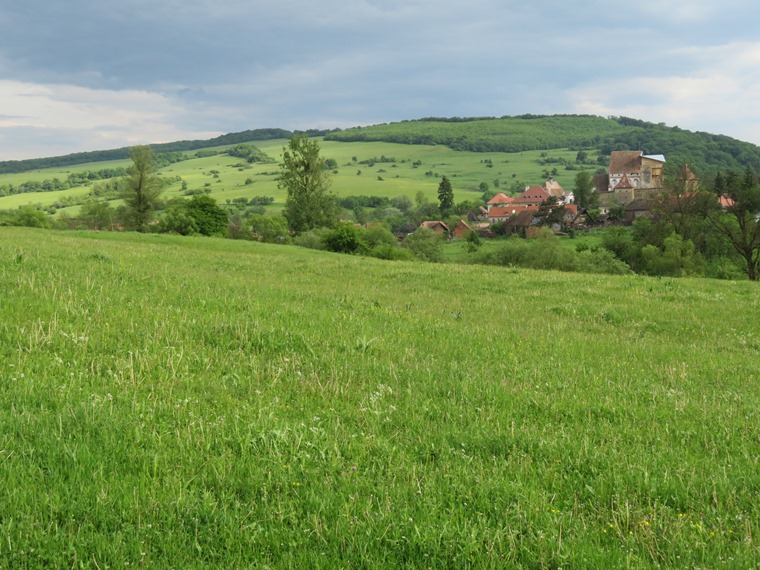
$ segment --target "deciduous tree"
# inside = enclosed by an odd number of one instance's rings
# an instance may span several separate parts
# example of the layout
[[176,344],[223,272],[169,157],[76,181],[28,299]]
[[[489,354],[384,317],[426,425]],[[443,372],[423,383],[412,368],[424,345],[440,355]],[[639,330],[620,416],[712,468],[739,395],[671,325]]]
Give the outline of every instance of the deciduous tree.
[[157,167],[153,151],[148,145],[133,146],[129,152],[133,163],[127,170],[127,175],[124,179],[121,194],[127,208],[127,214],[130,225],[138,231],[145,231],[155,209],[156,204],[163,189],[163,184],[157,173]]
[[591,176],[587,170],[581,170],[575,175],[574,198],[575,203],[580,209],[593,207],[592,203],[594,186]]
[[320,157],[318,142],[311,140],[305,135],[295,135],[291,139],[287,148],[283,148],[283,162],[277,186],[287,191],[286,205],[283,214],[288,222],[288,226],[293,233],[300,233],[318,227],[332,227],[338,221],[340,209],[336,197],[328,192],[330,181],[329,172],[325,167],[325,160]]
[[760,280],[760,210],[760,188],[756,174],[748,168],[742,176],[731,173],[724,177],[718,176],[714,188],[717,197],[725,204],[725,209],[714,210],[706,214],[706,219],[717,232],[728,240],[737,255],[737,264],[747,275],[750,280],[755,281]]

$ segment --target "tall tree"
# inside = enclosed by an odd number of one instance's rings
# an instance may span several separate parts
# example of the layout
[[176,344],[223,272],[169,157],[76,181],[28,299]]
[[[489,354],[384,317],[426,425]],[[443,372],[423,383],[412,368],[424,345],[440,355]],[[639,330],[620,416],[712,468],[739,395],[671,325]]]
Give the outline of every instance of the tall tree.
[[453,189],[449,179],[445,176],[443,176],[438,187],[438,198],[441,212],[445,212],[449,210],[453,207],[454,203]]
[[127,170],[127,175],[124,180],[121,191],[121,195],[127,208],[127,217],[132,227],[138,231],[145,231],[163,189],[163,184],[157,173],[157,167],[154,154],[151,147],[144,145],[131,147],[129,153],[133,163]]
[[288,222],[288,226],[293,233],[299,233],[318,227],[333,227],[338,220],[340,209],[336,198],[328,191],[330,179],[325,160],[320,156],[318,141],[310,140],[307,135],[295,135],[290,139],[288,147],[283,149],[283,162],[277,186],[287,192],[286,204],[283,213]]
[[575,203],[580,208],[587,208],[592,207],[594,186],[593,181],[589,172],[585,170],[581,170],[575,175],[574,198]]
[[760,280],[760,188],[756,174],[748,167],[742,176],[731,173],[724,177],[717,177],[714,189],[724,208],[706,213],[706,218],[713,228],[728,240],[737,255],[738,265],[752,281]]

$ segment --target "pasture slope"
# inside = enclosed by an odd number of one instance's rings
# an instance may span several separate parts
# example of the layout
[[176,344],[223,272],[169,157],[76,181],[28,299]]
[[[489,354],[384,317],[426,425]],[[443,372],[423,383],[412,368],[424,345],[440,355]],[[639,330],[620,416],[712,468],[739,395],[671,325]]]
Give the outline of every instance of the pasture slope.
[[469,266],[392,262],[247,242],[167,236],[43,231],[1,227],[0,244],[0,566],[16,568],[110,567],[485,568],[753,568],[760,559],[760,389],[760,297],[755,283],[615,277]]

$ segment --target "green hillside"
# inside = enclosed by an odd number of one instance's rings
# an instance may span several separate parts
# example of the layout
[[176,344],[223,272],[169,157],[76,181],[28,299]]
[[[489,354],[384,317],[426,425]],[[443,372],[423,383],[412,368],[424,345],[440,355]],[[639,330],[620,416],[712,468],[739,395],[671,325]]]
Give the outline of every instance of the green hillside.
[[[0,161],[0,174],[27,172],[40,169],[61,168],[84,164],[127,159],[129,155],[129,146],[116,149],[76,153],[62,156],[23,160]],[[151,145],[155,153],[177,153],[191,151],[211,147],[230,145],[254,141],[265,141],[275,139],[289,138],[293,133],[282,129],[257,129],[232,133],[205,140],[199,140],[181,141]]]
[[[522,115],[513,117],[489,118],[432,118],[345,129],[307,131],[310,136],[325,136],[325,141],[356,142],[385,142],[412,145],[445,145],[453,150],[483,153],[511,153],[568,148],[594,150],[606,157],[613,150],[641,150],[647,153],[666,155],[670,165],[679,165],[687,161],[700,176],[712,175],[719,170],[740,170],[748,166],[760,172],[760,147],[722,135],[690,131],[625,117],[605,118],[587,115]],[[181,141],[151,145],[156,153],[186,153],[209,148],[251,142],[290,138],[293,132],[274,128],[241,131],[206,140]],[[0,162],[0,174],[18,173],[50,168],[65,168],[86,163],[125,159],[128,155],[128,147],[118,149],[79,153],[58,157]]]
[[357,141],[382,141],[412,144],[443,144],[453,149],[481,152],[517,152],[531,150],[565,148],[590,148],[607,155],[613,150],[641,150],[648,153],[665,155],[671,164],[689,163],[700,175],[712,174],[718,170],[742,169],[747,166],[760,171],[760,147],[725,136],[685,130],[624,117],[614,118],[572,115],[524,115],[516,117],[461,119],[432,118],[348,129],[326,135],[326,140]]
[[[577,152],[564,149],[515,153],[480,153],[454,150],[440,145],[410,145],[397,143],[324,141],[320,143],[322,156],[335,160],[338,166],[332,176],[332,189],[338,196],[369,195],[388,197],[403,195],[413,199],[418,191],[434,202],[440,178],[445,175],[451,179],[457,202],[481,197],[480,183],[485,182],[493,189],[522,190],[524,184],[542,184],[549,174],[567,188],[572,188],[577,168],[596,169],[595,153],[589,152],[589,164],[577,164],[576,159]],[[187,159],[163,165],[160,173],[168,183],[163,198],[168,199],[183,196],[183,181],[189,191],[209,191],[218,202],[258,196],[273,196],[275,202],[270,210],[275,211],[283,206],[286,194],[277,187],[276,177],[280,168],[277,163],[251,163],[224,153],[229,145],[185,153]],[[67,197],[84,200],[98,198],[88,194],[108,180],[89,180],[62,190],[43,191],[42,187],[55,188],[54,180],[63,183],[72,175],[78,179],[86,173],[95,173],[105,168],[113,170],[128,167],[131,161],[126,160],[94,163],[9,174],[0,174],[0,210],[16,208],[25,204],[38,204],[45,208],[54,208],[58,212],[74,212],[76,208]],[[254,142],[255,146],[274,160],[279,161],[286,138]],[[27,185],[33,192],[21,191]],[[575,170],[566,170],[569,164]]]
[[15,568],[109,567],[328,568],[752,568],[760,558],[759,425],[760,297],[755,283],[615,277],[456,265],[397,263],[251,242],[111,232],[62,232],[0,227],[0,488],[0,566]]

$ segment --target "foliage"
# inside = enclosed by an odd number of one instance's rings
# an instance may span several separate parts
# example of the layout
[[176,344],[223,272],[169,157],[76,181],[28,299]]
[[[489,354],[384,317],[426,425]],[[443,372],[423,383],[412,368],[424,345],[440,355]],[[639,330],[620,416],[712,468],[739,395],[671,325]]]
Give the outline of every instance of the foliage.
[[23,206],[18,209],[9,225],[37,228],[51,228],[51,221],[49,216],[43,211],[33,206]]
[[564,217],[565,208],[564,207],[555,196],[551,196],[540,204],[536,213],[536,217],[540,219],[541,224],[549,226],[556,224],[562,224]]
[[278,186],[287,191],[287,199],[283,214],[288,221],[290,230],[296,234],[320,227],[331,227],[337,222],[339,210],[335,196],[328,192],[330,180],[328,171],[324,168],[324,159],[319,156],[319,143],[302,135],[296,135],[290,139],[289,146],[283,150],[283,159]]
[[182,205],[169,208],[162,216],[159,222],[159,232],[164,233],[175,233],[179,235],[188,236],[199,233],[199,227],[195,220],[188,212],[186,206]]
[[363,233],[363,238],[370,248],[382,245],[397,247],[398,245],[398,241],[396,237],[385,225],[375,224],[368,227]]
[[257,241],[268,243],[289,243],[289,234],[287,220],[282,216],[252,214],[246,220],[244,226],[251,238]]
[[402,246],[412,252],[417,259],[429,262],[439,262],[443,260],[442,251],[442,238],[429,229],[423,227],[419,227],[411,234],[404,239]]
[[276,161],[257,147],[250,144],[239,144],[225,151],[228,155],[245,159],[249,163],[272,163]]
[[324,237],[330,230],[327,228],[314,228],[314,229],[304,232],[293,237],[292,243],[297,246],[309,249],[320,250],[326,250],[326,246],[324,242]]
[[582,249],[581,251],[561,245],[559,240],[549,228],[543,228],[537,239],[527,240],[514,236],[504,240],[494,249],[476,254],[474,261],[481,264],[521,267],[535,269],[554,270],[570,272],[601,273],[620,275],[631,273],[630,267],[625,263],[617,259],[609,251],[594,249]]
[[454,198],[452,186],[450,181],[447,176],[443,176],[439,184],[437,192],[440,210],[445,213],[453,207],[454,203]]
[[228,221],[228,216],[225,210],[218,205],[215,199],[205,194],[193,196],[186,204],[185,208],[187,213],[194,221],[198,228],[198,233],[207,236],[225,236],[227,232]]
[[95,230],[113,230],[118,222],[118,216],[116,211],[108,202],[102,201],[92,201],[81,206],[79,214],[79,218],[82,224],[87,228]]
[[752,170],[746,169],[743,175],[732,173],[716,178],[714,188],[717,197],[730,200],[724,211],[712,210],[707,213],[706,218],[716,232],[728,240],[735,252],[739,267],[744,271],[750,280],[755,281],[760,280],[760,187],[757,176]]
[[367,250],[368,246],[364,238],[364,233],[363,229],[349,222],[339,222],[335,227],[328,231],[323,238],[323,242],[328,250],[339,253],[361,253]]
[[579,209],[583,209],[595,207],[594,199],[597,195],[593,192],[594,188],[590,173],[585,170],[580,170],[575,177],[575,183],[573,191],[575,204],[577,205]]
[[121,196],[128,209],[127,218],[130,228],[135,229],[140,232],[145,231],[155,209],[160,195],[163,189],[163,184],[157,173],[157,167],[152,149],[148,146],[133,146],[129,152],[132,164],[127,170],[127,175],[124,179],[121,191]]

